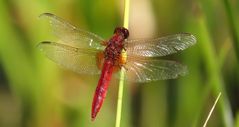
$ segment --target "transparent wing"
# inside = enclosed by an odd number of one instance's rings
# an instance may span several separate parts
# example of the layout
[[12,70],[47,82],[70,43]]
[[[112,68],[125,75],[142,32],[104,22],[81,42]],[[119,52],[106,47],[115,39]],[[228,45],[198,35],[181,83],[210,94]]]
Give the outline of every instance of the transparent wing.
[[66,45],[71,45],[77,47],[85,48],[89,48],[102,49],[100,50],[104,49],[104,46],[100,44],[104,41],[104,39],[93,33],[82,30],[77,28],[66,21],[55,15],[50,13],[43,13],[38,17],[48,19],[52,27],[53,31],[53,32],[62,42],[68,44]]
[[125,42],[126,49],[129,56],[138,56],[153,57],[164,56],[175,53],[181,50],[183,50],[195,44],[196,43],[196,39],[193,35],[186,33],[182,33],[184,34],[177,34],[169,36],[159,38],[155,39],[147,40],[129,40]]
[[125,66],[127,70],[126,72],[127,76],[127,80],[133,81],[134,82],[138,82],[142,83],[147,82],[159,80],[174,79],[178,77],[179,76],[183,76],[188,73],[187,68],[187,67],[175,61],[162,60],[156,59],[135,58],[128,58],[128,61]]
[[61,66],[74,71],[78,73],[85,74],[100,74],[100,71],[97,66],[97,53],[101,52],[99,51],[101,50],[85,49],[77,48],[65,45],[60,43],[50,42],[40,42],[37,47],[50,59],[55,62]]

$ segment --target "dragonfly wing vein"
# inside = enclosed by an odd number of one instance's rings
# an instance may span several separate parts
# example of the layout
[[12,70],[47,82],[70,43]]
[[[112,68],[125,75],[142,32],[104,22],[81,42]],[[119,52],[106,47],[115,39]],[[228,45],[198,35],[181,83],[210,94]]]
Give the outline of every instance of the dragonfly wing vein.
[[48,19],[52,27],[53,31],[54,34],[61,40],[68,45],[84,48],[92,48],[104,50],[104,46],[100,44],[104,41],[104,39],[97,35],[93,33],[77,28],[66,21],[55,15],[50,13],[43,13],[38,17]]
[[125,66],[127,69],[126,73],[127,75],[127,80],[133,81],[134,82],[138,82],[142,83],[147,82],[159,80],[174,79],[178,77],[179,76],[183,76],[188,73],[187,68],[187,67],[179,63],[174,61],[164,60],[159,60],[153,59],[155,60],[145,59],[135,59],[131,60],[129,59]]
[[84,49],[73,47],[59,43],[51,42],[41,42],[37,47],[50,59],[58,64],[63,67],[70,70],[74,71],[78,73],[85,74],[100,74],[100,70],[97,66],[97,56],[96,54],[101,51],[100,50],[86,49]]
[[159,38],[155,39],[147,40],[127,40],[125,43],[127,51],[127,54],[130,56],[135,56],[154,57],[165,56],[170,54],[177,53],[177,52],[185,49],[195,44],[196,43],[196,39],[192,34],[184,33],[182,34],[177,34]]

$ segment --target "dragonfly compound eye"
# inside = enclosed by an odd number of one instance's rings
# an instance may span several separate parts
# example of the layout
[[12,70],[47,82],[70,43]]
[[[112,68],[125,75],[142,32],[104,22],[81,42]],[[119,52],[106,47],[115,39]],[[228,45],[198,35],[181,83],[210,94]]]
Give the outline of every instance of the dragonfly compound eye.
[[123,27],[123,31],[125,39],[128,38],[129,34],[129,33],[128,29],[124,28]]
[[116,27],[114,31],[114,33],[118,33],[123,34],[123,35],[125,39],[128,38],[129,34],[129,33],[128,29],[127,29],[123,27]]

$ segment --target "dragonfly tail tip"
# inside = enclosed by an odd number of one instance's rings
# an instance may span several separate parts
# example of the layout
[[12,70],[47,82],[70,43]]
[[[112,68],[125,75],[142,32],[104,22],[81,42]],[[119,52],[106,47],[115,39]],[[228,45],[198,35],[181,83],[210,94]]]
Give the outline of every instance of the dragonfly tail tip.
[[95,117],[92,117],[91,119],[92,123],[95,119]]

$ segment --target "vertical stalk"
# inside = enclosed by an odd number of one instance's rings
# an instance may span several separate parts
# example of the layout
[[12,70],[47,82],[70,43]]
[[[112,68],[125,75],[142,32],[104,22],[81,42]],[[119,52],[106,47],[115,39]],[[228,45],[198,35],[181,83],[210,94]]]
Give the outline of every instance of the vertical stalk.
[[[124,81],[125,75],[124,71],[125,72],[124,68],[122,68],[120,74],[119,88],[118,93],[117,107],[116,122],[115,127],[120,127],[121,118],[122,110],[122,103],[123,95]],[[129,8],[130,0],[125,0],[124,3],[125,1],[124,6],[124,27],[127,28],[128,28],[129,20]]]

